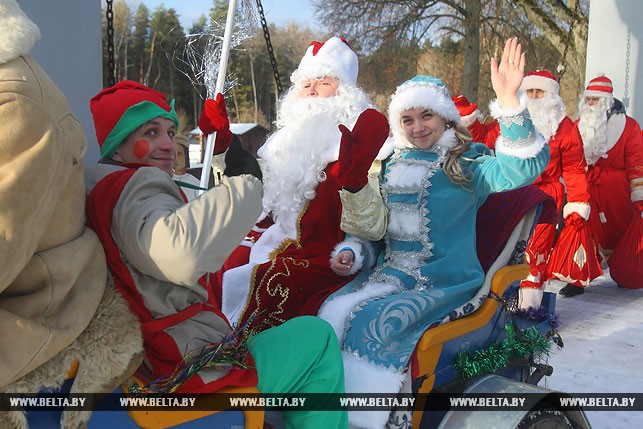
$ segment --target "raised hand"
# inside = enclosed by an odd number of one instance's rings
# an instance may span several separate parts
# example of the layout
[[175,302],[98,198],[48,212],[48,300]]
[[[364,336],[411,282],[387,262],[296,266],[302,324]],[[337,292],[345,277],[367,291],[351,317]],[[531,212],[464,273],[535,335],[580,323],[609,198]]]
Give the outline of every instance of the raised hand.
[[492,85],[497,97],[499,103],[502,108],[512,108],[517,107],[520,103],[517,93],[523,79],[525,64],[525,54],[522,53],[521,46],[516,37],[506,41],[501,59],[499,65],[495,58],[491,58],[491,75]]
[[356,192],[368,183],[368,170],[388,136],[389,130],[388,120],[383,114],[374,109],[366,109],[359,117],[351,132],[345,125],[339,125],[339,129],[342,134],[339,155],[340,174],[338,180],[339,186]]
[[214,154],[219,154],[228,149],[232,140],[232,135],[224,97],[222,93],[217,93],[216,100],[210,99],[206,99],[202,114],[199,120],[199,127],[205,135],[211,134],[215,132],[217,133],[215,141]]

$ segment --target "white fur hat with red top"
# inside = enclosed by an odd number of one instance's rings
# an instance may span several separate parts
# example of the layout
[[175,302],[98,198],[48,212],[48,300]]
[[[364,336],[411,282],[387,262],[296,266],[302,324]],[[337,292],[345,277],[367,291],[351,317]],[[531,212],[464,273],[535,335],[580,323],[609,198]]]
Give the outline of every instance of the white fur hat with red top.
[[559,95],[560,87],[558,82],[552,73],[548,70],[536,70],[529,72],[524,76],[520,89],[524,91],[532,89],[539,89],[551,93],[555,95]]
[[296,86],[308,79],[326,76],[335,77],[339,78],[342,83],[353,86],[357,86],[358,66],[358,60],[357,56],[345,39],[337,37],[333,37],[322,43],[315,41],[312,42],[301,61],[299,67],[291,74],[291,80]]
[[609,78],[604,75],[599,75],[599,76],[591,80],[588,84],[584,92],[584,97],[613,97],[613,86],[612,82]]

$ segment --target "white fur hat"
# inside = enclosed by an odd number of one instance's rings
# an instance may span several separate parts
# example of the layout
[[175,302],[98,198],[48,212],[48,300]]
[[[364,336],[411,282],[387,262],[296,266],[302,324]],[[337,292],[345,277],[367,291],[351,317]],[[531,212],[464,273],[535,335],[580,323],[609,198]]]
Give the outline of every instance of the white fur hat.
[[358,66],[358,59],[355,53],[344,39],[337,37],[333,37],[323,43],[313,41],[307,50],[298,67],[291,75],[291,81],[296,85],[307,79],[312,78],[325,76],[338,77],[342,83],[353,86],[357,86]]
[[34,44],[40,37],[40,32],[38,26],[27,17],[15,0],[0,0],[0,64],[6,63],[21,56],[29,54]]
[[440,116],[448,122],[461,123],[460,114],[451,97],[448,90],[442,81],[438,78],[430,76],[418,75],[398,86],[396,91],[391,97],[391,101],[389,105],[389,122],[394,135],[399,140],[403,134],[401,129],[400,118],[403,111],[415,108],[425,108]]

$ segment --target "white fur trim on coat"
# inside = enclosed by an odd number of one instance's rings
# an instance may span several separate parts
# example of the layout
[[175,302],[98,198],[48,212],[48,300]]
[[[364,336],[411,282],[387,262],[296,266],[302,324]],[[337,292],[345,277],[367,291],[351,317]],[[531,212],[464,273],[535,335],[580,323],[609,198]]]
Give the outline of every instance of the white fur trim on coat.
[[609,152],[616,144],[620,139],[625,129],[626,123],[626,114],[613,114],[608,120],[606,125],[607,129],[607,139],[605,149],[605,153]]
[[0,0],[0,64],[3,64],[22,56],[28,55],[36,41],[40,38],[40,32],[38,26],[32,21],[26,15],[15,0]]
[[[397,372],[371,362],[364,358],[355,355],[345,350],[342,354],[344,362],[346,394],[361,394],[368,393],[388,395],[393,395],[399,393],[405,378],[405,373],[401,372]],[[348,416],[350,425],[366,429],[381,429],[385,427],[391,410],[371,411],[349,411]]]
[[541,134],[535,131],[535,135],[536,137],[534,143],[528,146],[522,147],[512,147],[511,144],[506,143],[507,140],[502,135],[498,137],[496,141],[495,152],[498,154],[503,154],[523,159],[534,158],[542,151],[547,142]]
[[588,220],[589,218],[591,206],[587,203],[577,202],[568,202],[563,208],[563,218],[567,218],[571,213],[578,213],[583,219]]
[[519,308],[524,309],[528,309],[529,307],[540,308],[543,295],[543,287],[539,288],[521,287],[519,290]]
[[502,117],[508,117],[515,116],[523,112],[527,107],[527,97],[525,93],[520,90],[517,95],[521,104],[513,108],[504,108],[500,106],[499,102],[496,98],[490,103],[489,107],[491,116],[495,119]]
[[340,343],[343,343],[344,335],[345,323],[355,306],[359,305],[363,302],[382,296],[386,296],[394,291],[396,287],[392,285],[384,283],[368,283],[354,292],[334,297],[322,304],[318,313],[318,317],[328,322],[333,328]]

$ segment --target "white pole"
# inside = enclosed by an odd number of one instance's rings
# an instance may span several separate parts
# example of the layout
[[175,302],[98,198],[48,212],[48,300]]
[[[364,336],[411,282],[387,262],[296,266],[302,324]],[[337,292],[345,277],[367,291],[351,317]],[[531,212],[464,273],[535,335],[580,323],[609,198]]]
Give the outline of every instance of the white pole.
[[[226,74],[233,28],[234,24],[234,17],[236,9],[236,0],[230,0],[229,3],[223,42],[221,50],[221,55],[215,91],[213,94],[208,94],[208,97],[215,98],[217,93],[222,93]],[[216,134],[216,132],[207,136],[203,167],[201,172],[200,185],[201,188],[207,189],[208,187]],[[200,189],[199,195],[205,192]]]

